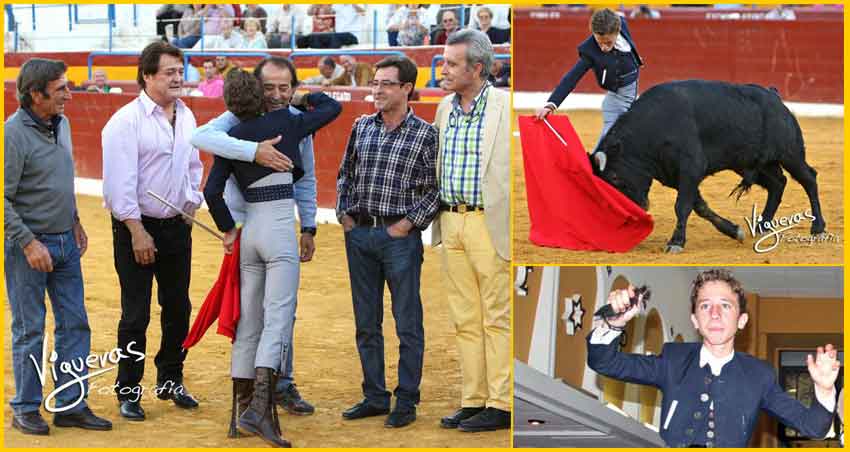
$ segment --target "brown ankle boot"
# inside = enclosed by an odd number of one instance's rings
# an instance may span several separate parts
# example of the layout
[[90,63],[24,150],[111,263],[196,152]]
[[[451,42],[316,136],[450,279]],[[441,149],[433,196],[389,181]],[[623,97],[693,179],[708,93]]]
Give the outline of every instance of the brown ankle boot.
[[237,428],[237,420],[247,408],[251,400],[254,389],[254,380],[241,378],[233,378],[233,400],[230,425],[228,433],[228,438],[236,438],[242,436]]
[[258,367],[256,371],[253,397],[246,411],[239,417],[238,425],[241,429],[259,436],[270,445],[274,447],[291,447],[291,443],[281,437],[276,415],[273,398],[274,386],[273,388],[274,369]]

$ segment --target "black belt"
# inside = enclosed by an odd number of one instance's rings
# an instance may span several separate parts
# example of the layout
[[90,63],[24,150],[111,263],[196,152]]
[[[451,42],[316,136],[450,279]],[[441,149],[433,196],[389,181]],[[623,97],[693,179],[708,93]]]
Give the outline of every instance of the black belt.
[[142,215],[141,218],[143,223],[155,225],[165,226],[166,225],[181,224],[185,223],[181,215],[176,216],[167,218],[158,218]]
[[404,215],[380,216],[373,216],[366,214],[356,214],[351,216],[358,226],[373,227],[383,226],[386,227],[396,223],[404,218]]
[[251,203],[256,203],[280,200],[293,198],[293,184],[280,184],[251,188],[247,188],[245,194],[245,201]]
[[459,213],[463,213],[479,211],[484,211],[484,207],[469,205],[465,204],[451,205],[441,203],[440,208],[441,211],[446,211]]

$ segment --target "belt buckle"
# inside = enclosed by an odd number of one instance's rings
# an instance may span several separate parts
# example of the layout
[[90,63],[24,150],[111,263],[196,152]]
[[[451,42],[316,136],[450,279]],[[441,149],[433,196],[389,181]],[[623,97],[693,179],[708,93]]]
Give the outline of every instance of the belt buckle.
[[467,213],[468,209],[466,204],[461,204],[457,206],[457,212],[463,214]]

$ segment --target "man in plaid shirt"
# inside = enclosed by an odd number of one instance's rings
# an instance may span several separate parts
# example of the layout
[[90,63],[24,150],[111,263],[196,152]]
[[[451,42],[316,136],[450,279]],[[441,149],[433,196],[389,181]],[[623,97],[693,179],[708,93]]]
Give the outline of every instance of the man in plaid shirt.
[[393,56],[380,61],[371,84],[377,113],[355,121],[338,175],[336,214],[344,230],[355,317],[357,343],[364,380],[362,386],[365,399],[342,413],[343,418],[350,420],[390,413],[390,393],[386,390],[382,326],[384,281],[389,285],[392,299],[392,310],[400,343],[397,387],[394,392],[396,404],[384,423],[389,427],[402,427],[415,421],[423,365],[424,337],[422,305],[419,292],[423,250],[421,235],[437,213],[439,202],[436,174],[437,133],[435,128],[415,115],[408,105],[417,78],[417,67],[409,58]]

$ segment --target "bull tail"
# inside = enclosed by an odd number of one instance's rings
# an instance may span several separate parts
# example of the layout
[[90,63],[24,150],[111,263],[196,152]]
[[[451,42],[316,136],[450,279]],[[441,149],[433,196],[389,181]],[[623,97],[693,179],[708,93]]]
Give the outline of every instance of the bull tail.
[[736,196],[736,201],[739,201],[744,194],[748,193],[754,183],[753,179],[753,175],[749,174],[745,174],[740,183],[730,192],[729,197]]

